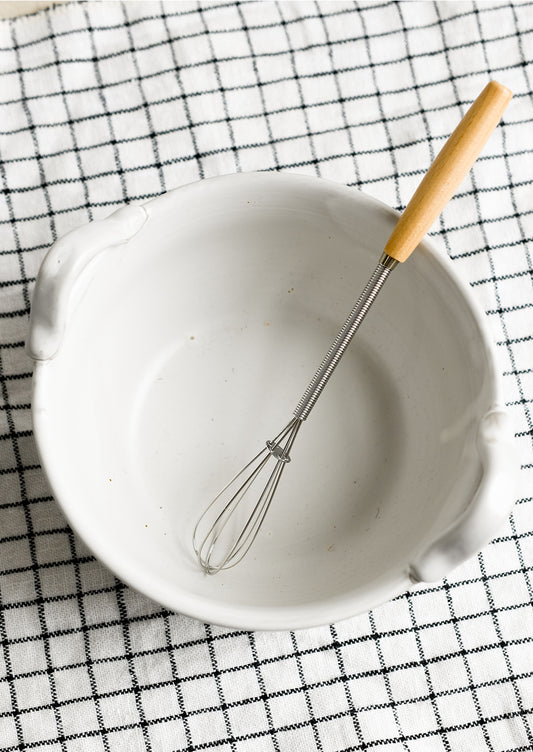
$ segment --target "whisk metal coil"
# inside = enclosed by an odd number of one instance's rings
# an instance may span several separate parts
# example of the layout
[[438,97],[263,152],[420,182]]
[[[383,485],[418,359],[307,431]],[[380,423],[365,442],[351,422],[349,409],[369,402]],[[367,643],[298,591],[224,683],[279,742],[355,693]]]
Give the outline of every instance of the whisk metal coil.
[[294,412],[295,416],[305,420],[322,392],[325,386],[345,352],[356,332],[390,273],[398,263],[396,260],[384,253],[364,289],[346,320],[300,400]]

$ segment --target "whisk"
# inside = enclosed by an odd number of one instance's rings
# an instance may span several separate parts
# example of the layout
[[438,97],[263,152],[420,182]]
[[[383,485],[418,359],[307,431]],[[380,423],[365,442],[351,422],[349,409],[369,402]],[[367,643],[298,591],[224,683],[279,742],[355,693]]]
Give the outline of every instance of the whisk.
[[[512,95],[506,87],[492,80],[477,98],[438,154],[397,223],[370,278],[297,405],[289,422],[275,437],[267,441],[265,447],[243,467],[207,506],[196,523],[193,534],[193,547],[204,573],[211,574],[233,567],[241,561],[254,542],[268,512],[284,471],[291,459],[290,455],[299,430],[311,411],[392,270],[409,257],[465,177],[498,123]],[[240,524],[235,513],[245,500],[249,501],[249,508]],[[252,489],[259,487],[257,495],[253,496]]]

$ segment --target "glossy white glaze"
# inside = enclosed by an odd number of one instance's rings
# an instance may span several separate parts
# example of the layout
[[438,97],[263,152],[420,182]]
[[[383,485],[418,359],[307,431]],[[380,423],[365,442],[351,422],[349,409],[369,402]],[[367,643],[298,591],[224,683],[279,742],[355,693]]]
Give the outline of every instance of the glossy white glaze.
[[[120,245],[111,234],[106,243],[116,247],[97,255],[68,294],[59,286],[53,294],[70,299],[61,343],[54,358],[41,359],[57,349],[57,334],[42,335],[42,301],[34,310],[30,340],[36,358],[33,407],[36,441],[54,493],[71,523],[95,554],[126,582],[170,608],[219,624],[251,629],[289,629],[329,623],[368,609],[408,588],[414,578],[440,578],[487,543],[512,508],[517,463],[494,367],[494,356],[484,317],[446,258],[427,241],[393,274],[298,438],[298,444],[260,536],[244,563],[212,578],[202,574],[191,550],[191,532],[201,507],[262,443],[289,418],[297,400],[375,265],[398,214],[354,190],[326,181],[290,174],[254,173],[220,177],[180,188],[144,205],[149,219]],[[69,254],[86,256],[88,226],[68,242]],[[37,282],[36,301],[46,297]]]
[[505,500],[515,497],[517,490],[517,461],[514,434],[508,413],[501,407],[494,407],[482,417],[479,423],[477,447],[482,466],[482,474],[479,485],[472,500],[461,515],[411,563],[411,576],[414,582],[424,581],[428,582],[442,579],[453,569],[489,543],[509,515],[509,507]]
[[36,360],[46,360],[52,358],[59,348],[68,317],[70,303],[73,290],[86,266],[103,250],[128,241],[138,232],[147,219],[147,211],[141,206],[127,206],[116,211],[107,218],[77,228],[64,236],[51,247],[41,265],[32,299],[30,329],[27,345],[28,354]]

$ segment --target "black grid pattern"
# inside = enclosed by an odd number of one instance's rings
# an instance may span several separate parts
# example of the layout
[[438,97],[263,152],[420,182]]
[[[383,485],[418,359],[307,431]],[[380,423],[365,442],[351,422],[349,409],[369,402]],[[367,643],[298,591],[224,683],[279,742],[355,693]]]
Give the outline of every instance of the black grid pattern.
[[[0,749],[69,752],[170,751],[275,752],[352,750],[525,752],[533,748],[533,343],[532,237],[533,233],[533,3],[529,2],[232,2],[70,3],[0,25]],[[474,169],[440,219],[438,240],[471,285],[488,315],[497,348],[507,404],[514,418],[522,462],[522,483],[514,514],[499,536],[481,554],[435,586],[420,586],[369,614],[324,628],[294,633],[247,633],[216,628],[166,611],[127,588],[96,562],[67,526],[44,481],[33,444],[30,417],[31,364],[23,350],[32,287],[42,255],[53,240],[81,223],[106,215],[123,203],[146,199],[185,183],[222,173],[252,170],[289,170],[322,176],[359,188],[398,208],[406,204],[425,169],[469,104],[492,76],[515,91],[513,103]]]

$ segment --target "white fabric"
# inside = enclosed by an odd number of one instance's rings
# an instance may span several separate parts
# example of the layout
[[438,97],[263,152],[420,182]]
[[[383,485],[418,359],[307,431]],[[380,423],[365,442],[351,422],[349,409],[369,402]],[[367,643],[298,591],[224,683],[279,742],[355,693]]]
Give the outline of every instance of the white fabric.
[[[0,749],[7,751],[118,752],[155,751],[275,752],[369,750],[524,752],[533,748],[533,516],[532,490],[533,309],[532,272],[533,4],[529,2],[225,2],[66,3],[30,16],[0,22],[0,610]],[[31,363],[23,351],[32,286],[46,247],[69,229],[185,183],[221,173],[250,170],[288,170],[321,176],[358,188],[398,208],[405,205],[429,163],[473,99],[492,77],[507,85],[516,96],[471,174],[434,227],[435,241],[448,253],[487,313],[522,462],[521,488],[511,519],[486,549],[439,584],[417,587],[375,611],[328,627],[294,633],[244,633],[212,627],[166,611],[123,585],[91,556],[67,525],[44,481],[32,439],[30,417]]]

